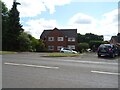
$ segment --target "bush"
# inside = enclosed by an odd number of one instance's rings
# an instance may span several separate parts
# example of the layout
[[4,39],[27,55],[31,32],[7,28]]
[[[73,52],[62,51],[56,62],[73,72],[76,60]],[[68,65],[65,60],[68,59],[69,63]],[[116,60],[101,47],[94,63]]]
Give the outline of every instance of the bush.
[[87,43],[79,43],[78,46],[78,51],[81,53],[85,51],[87,51],[85,50],[89,48],[89,44]]
[[94,53],[96,51],[98,47],[102,44],[106,44],[105,43],[104,41],[90,41],[89,44],[90,47],[93,51]]

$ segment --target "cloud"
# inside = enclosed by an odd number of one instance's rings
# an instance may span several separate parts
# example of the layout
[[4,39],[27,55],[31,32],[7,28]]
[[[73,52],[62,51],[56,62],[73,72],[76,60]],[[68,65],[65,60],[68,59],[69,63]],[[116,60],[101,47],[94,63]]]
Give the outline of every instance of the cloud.
[[118,31],[118,9],[116,9],[110,12],[108,12],[102,15],[102,19],[96,18],[93,17],[82,13],[78,13],[76,14],[72,17],[71,18],[69,21],[68,25],[69,25],[74,28],[77,28],[78,29],[78,33],[84,34],[87,33],[92,33],[100,35],[104,35],[104,39],[106,40],[110,40],[111,36],[116,35],[117,35]]
[[[23,26],[24,30],[30,32],[34,37],[39,38],[40,35],[44,29],[53,29],[54,27],[63,28],[76,28],[78,29],[78,33],[84,34],[87,33],[92,33],[100,35],[104,35],[105,39],[105,40],[109,40],[111,37],[112,36],[117,34],[118,32],[118,9],[115,9],[115,10],[108,12],[102,15],[102,18],[95,18],[86,14],[80,13],[78,13],[71,17],[69,21],[68,19],[68,24],[63,26],[61,25],[59,25],[56,23],[60,21],[52,20],[47,20],[43,18],[38,19],[34,20],[32,19],[26,22],[27,26]],[[68,4],[75,1],[71,0],[39,0],[16,0],[22,4],[19,7],[18,5],[18,9],[20,12],[20,17],[33,17],[41,14],[41,13],[46,11],[49,10],[50,14],[56,13],[55,12],[55,7],[58,6],[62,6]],[[4,0],[4,1],[9,9],[12,7],[13,1],[14,0]],[[22,22],[24,22],[23,20]],[[120,13],[119,14],[120,16]],[[119,26],[120,28],[120,25]]]
[[108,35],[114,36],[112,35],[117,35],[118,31],[118,9],[116,9],[112,11],[107,13],[103,14],[103,18],[99,21],[99,25],[102,26],[98,29],[102,31],[100,32],[104,35],[106,36],[104,37],[110,36]]
[[[50,14],[53,14],[55,11],[55,6],[61,6],[67,4],[68,4],[72,1],[70,0],[52,0],[52,3],[51,0],[18,0],[16,1],[21,3],[20,7],[19,5],[18,8],[19,12],[20,10],[20,17],[33,17],[41,14],[41,12],[47,11],[47,8],[50,12]],[[4,0],[5,3],[10,10],[13,4],[13,0]]]
[[68,24],[63,26],[59,25],[58,24],[56,20],[47,20],[43,18],[34,20],[30,20],[26,22],[27,26],[23,28],[25,29],[25,30],[30,32],[34,37],[39,38],[39,37],[45,28],[46,29],[52,29],[56,27],[60,29],[69,29],[69,28],[73,29],[77,29],[78,33],[84,34],[87,33],[91,33],[99,35],[104,35],[104,39],[106,40],[110,40],[111,36],[116,35],[117,35],[118,31],[118,23],[117,19],[118,15],[117,10],[117,9],[110,12],[106,13],[102,15],[102,19],[96,18],[93,17],[85,14],[80,13],[76,14],[69,19],[71,20],[68,20]]
[[112,23],[117,24],[118,22],[118,9],[116,9],[112,11],[107,13],[103,14],[103,18],[102,22],[105,22],[103,23],[104,25],[109,24],[114,24]]
[[26,24],[27,26],[22,27],[24,28],[26,32],[28,32],[34,36],[35,38],[39,39],[41,34],[43,31],[43,30],[48,29],[52,29],[56,27],[58,27],[56,20],[46,20],[43,18],[34,20],[33,19],[26,22]]
[[82,13],[79,13],[75,15],[70,19],[69,24],[90,24],[94,23],[95,20],[93,20],[95,19],[90,16]]
[[72,1],[70,0],[51,0],[53,1],[49,0],[43,0],[44,5],[49,9],[51,15],[52,14],[55,12],[55,6],[61,6],[67,4],[68,4]]
[[72,2],[117,2],[118,3],[120,1],[116,0],[72,0]]
[[91,16],[81,13],[78,13],[73,16],[71,18],[68,23],[68,25],[74,28],[77,28],[78,29],[78,33],[84,34],[87,33],[97,33],[96,29],[97,27],[97,20],[95,19]]

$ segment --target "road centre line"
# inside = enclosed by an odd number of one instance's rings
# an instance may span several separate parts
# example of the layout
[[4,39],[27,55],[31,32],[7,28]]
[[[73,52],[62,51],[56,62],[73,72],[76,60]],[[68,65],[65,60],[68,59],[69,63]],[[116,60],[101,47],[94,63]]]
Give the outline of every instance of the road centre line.
[[109,72],[97,71],[90,71],[93,73],[105,74],[114,75],[120,75],[120,73],[115,73]]
[[33,65],[28,64],[24,64],[12,63],[7,63],[7,62],[3,64],[7,65],[20,66],[33,67],[37,68],[41,68],[54,69],[59,69],[59,67],[53,67],[45,66],[35,65],[31,64]]
[[107,64],[118,65],[118,63],[114,63],[104,62],[100,62],[90,61],[86,61],[74,60],[62,60],[64,61],[68,62],[66,61],[71,62],[75,62],[84,63],[97,64]]

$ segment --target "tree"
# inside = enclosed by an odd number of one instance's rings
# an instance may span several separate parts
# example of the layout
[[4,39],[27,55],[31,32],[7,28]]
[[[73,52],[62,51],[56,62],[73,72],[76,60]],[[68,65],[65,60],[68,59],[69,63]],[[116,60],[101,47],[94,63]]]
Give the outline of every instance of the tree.
[[42,40],[38,40],[38,43],[36,45],[36,50],[37,52],[41,52],[46,51],[46,49],[45,45]]
[[81,35],[79,32],[78,37],[78,43],[83,43],[84,42],[89,43],[89,42],[94,40],[95,41],[99,40],[97,41],[103,41],[103,35],[97,35],[90,33],[86,33],[85,35]]
[[83,35],[79,33],[80,34],[77,34],[78,39],[78,43],[81,43],[86,42],[85,37],[85,35]]
[[28,34],[28,38],[29,37],[31,41],[32,51],[41,52],[46,51],[45,45],[42,40],[36,39],[33,37],[31,36],[33,35]]
[[8,25],[7,38],[8,38],[7,41],[7,46],[8,44],[7,49],[13,51],[18,51],[20,47],[19,42],[19,38],[18,40],[19,36],[20,34],[21,36],[21,34],[24,30],[23,31],[22,26],[19,21],[20,21],[18,9],[17,11],[17,2],[13,2],[13,5],[11,10],[9,11],[8,16],[9,16],[8,19]]
[[103,44],[107,43],[103,41],[90,41],[89,44],[90,47],[93,51],[94,53],[96,51],[98,47],[102,44]]
[[118,33],[117,36],[120,36],[120,33]]
[[20,48],[18,49],[21,51],[31,51],[32,49],[31,41],[30,38],[29,38],[27,33],[23,32],[23,34],[22,32],[18,39],[19,41]]
[[87,43],[78,43],[78,51],[82,52],[81,53],[85,51],[87,51],[85,50],[89,48],[89,44]]
[[7,36],[8,26],[7,21],[8,23],[8,9],[4,3],[5,2],[0,1],[0,2],[2,5],[2,14],[1,12],[2,20],[2,50],[7,50]]

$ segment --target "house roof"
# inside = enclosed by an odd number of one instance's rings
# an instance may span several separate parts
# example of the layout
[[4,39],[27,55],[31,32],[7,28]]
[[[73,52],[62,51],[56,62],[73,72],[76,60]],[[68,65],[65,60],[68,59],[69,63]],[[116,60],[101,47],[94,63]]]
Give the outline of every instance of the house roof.
[[[60,29],[54,28],[60,31],[62,33],[63,33],[64,36],[71,37],[77,37],[77,29]],[[40,37],[41,39],[45,39],[43,38],[48,35],[48,34],[54,30],[55,29],[51,30],[44,30]]]
[[111,40],[112,39],[113,39],[117,42],[120,43],[120,36],[112,36]]

